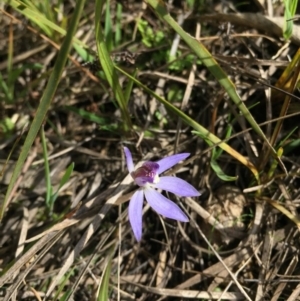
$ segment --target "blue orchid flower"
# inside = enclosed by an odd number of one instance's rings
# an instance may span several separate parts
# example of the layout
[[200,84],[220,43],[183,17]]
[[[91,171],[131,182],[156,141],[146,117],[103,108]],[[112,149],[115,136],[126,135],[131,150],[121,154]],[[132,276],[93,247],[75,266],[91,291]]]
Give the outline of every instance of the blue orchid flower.
[[180,196],[187,197],[199,196],[200,194],[194,187],[185,181],[179,178],[170,176],[165,176],[159,177],[160,174],[169,169],[181,161],[187,158],[190,154],[188,153],[182,153],[166,157],[156,162],[146,162],[140,167],[135,170],[131,153],[127,147],[124,147],[124,151],[128,170],[134,181],[140,188],[133,194],[129,204],[129,219],[132,229],[137,241],[140,241],[142,236],[142,212],[144,197],[153,210],[165,217],[183,222],[188,222],[189,220],[185,213],[173,202],[161,194],[155,189],[162,189]]

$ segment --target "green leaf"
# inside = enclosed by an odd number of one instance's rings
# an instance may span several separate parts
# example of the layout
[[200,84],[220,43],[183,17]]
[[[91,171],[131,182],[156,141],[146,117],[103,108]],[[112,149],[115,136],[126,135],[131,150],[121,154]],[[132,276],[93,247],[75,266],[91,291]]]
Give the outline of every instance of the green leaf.
[[109,292],[109,281],[111,270],[111,263],[112,259],[110,259],[109,262],[104,271],[104,273],[101,284],[98,297],[98,301],[100,301],[109,300],[108,296]]
[[95,56],[90,53],[89,52],[87,49],[80,45],[76,44],[73,45],[73,46],[80,57],[86,62],[90,62],[94,61],[95,57]]
[[226,175],[222,170],[218,164],[217,161],[216,161],[212,159],[210,162],[210,164],[213,170],[214,170],[216,174],[221,180],[226,181],[236,181],[238,177],[230,176]]
[[101,280],[99,286],[99,293],[97,297],[97,300],[100,301],[104,301],[109,300],[108,295],[109,297],[109,282],[111,271],[112,259],[116,248],[116,244],[112,244],[114,245],[110,248],[109,253],[106,259],[106,263],[104,266],[104,268]]
[[[229,176],[225,174],[217,162],[217,160],[223,151],[222,149],[217,150],[217,149],[215,146],[212,150],[212,154],[210,164],[212,168],[220,179],[224,181],[233,181],[237,180],[238,177],[236,176]],[[215,145],[201,133],[200,132],[192,131],[192,132],[197,134],[198,135],[204,140],[205,140],[208,145],[212,147]],[[227,136],[229,135],[230,137],[231,130],[231,126],[229,126],[229,130],[227,132]]]
[[87,111],[83,109],[79,109],[75,107],[71,106],[66,106],[65,109],[69,111],[71,111],[77,114],[83,118],[92,122],[94,122],[102,126],[105,126],[110,124],[111,122],[112,121],[108,118],[101,117],[93,113]]
[[286,0],[284,1],[285,5],[284,17],[285,23],[284,21],[283,35],[286,40],[290,38],[292,34],[293,28],[293,21],[289,19],[293,18],[292,17],[292,15],[290,11],[289,4],[290,1],[288,0]]
[[293,20],[291,20],[295,15],[298,4],[298,0],[284,0],[284,4],[285,8],[284,17],[285,21],[283,31],[283,35],[285,39],[289,39],[291,37],[293,30]]
[[11,118],[6,117],[5,116],[3,121],[0,121],[0,125],[2,128],[4,133],[8,133],[12,131],[15,127],[15,123],[13,122]]
[[58,188],[56,192],[51,196],[50,203],[50,207],[51,211],[49,212],[52,212],[53,207],[56,200],[58,196],[60,189],[67,183],[70,178],[74,168],[74,163],[71,163],[67,169],[66,170],[61,180]]
[[[129,99],[130,99],[130,95],[131,95],[134,82],[130,79],[129,80],[129,81],[126,87],[124,95],[125,97],[126,104],[128,105]],[[135,78],[136,78],[138,72],[138,68],[137,70],[136,68],[132,76]]]
[[74,162],[70,164],[66,170],[60,182],[59,187],[57,191],[59,191],[62,187],[64,185],[68,182],[74,169]]
[[300,149],[300,139],[294,139],[296,140],[292,140],[284,146],[284,153],[286,157],[288,154],[297,150],[298,153]]

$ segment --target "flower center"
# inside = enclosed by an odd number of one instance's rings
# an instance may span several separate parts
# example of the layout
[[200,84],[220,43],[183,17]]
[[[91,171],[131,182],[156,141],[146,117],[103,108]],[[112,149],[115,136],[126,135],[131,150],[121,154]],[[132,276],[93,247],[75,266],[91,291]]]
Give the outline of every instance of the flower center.
[[131,173],[131,175],[137,185],[141,186],[145,186],[149,183],[151,184],[155,184],[159,182],[159,177],[157,173],[158,168],[159,170],[159,166],[157,163],[153,162],[145,162],[143,165]]

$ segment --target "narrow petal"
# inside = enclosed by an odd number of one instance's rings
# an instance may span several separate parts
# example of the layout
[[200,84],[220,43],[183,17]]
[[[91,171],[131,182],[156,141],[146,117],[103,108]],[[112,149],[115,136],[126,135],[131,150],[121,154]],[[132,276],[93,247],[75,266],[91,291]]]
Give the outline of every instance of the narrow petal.
[[188,218],[182,210],[173,202],[165,197],[154,189],[148,188],[144,190],[144,191],[146,199],[150,206],[158,213],[168,218],[174,219],[183,222],[188,222],[189,220]]
[[129,149],[126,147],[124,147],[124,151],[126,159],[127,166],[129,173],[133,172],[134,170],[134,166],[131,153]]
[[158,161],[156,162],[159,164],[159,168],[157,172],[159,174],[163,173],[163,172],[177,164],[179,162],[187,158],[190,154],[188,153],[180,153],[182,154],[178,154],[170,156],[169,156]]
[[133,195],[130,201],[128,211],[129,209],[129,220],[134,234],[138,242],[139,240],[140,242],[142,235],[142,211],[144,194],[143,190],[139,189]]
[[159,182],[155,184],[155,187],[161,189],[171,192],[179,196],[188,197],[197,196],[201,195],[200,194],[192,185],[185,181],[179,178],[170,176],[163,176],[162,178],[161,176]]

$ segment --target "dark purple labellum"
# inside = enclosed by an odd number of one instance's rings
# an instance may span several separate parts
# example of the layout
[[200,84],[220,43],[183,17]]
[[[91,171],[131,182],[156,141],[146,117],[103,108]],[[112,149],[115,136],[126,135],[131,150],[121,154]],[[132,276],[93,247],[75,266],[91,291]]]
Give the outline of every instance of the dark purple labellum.
[[141,186],[145,185],[147,183],[154,183],[155,178],[157,174],[157,170],[159,169],[159,165],[157,163],[153,162],[145,162],[142,166],[138,168],[134,171],[131,174],[131,175],[137,184]]

